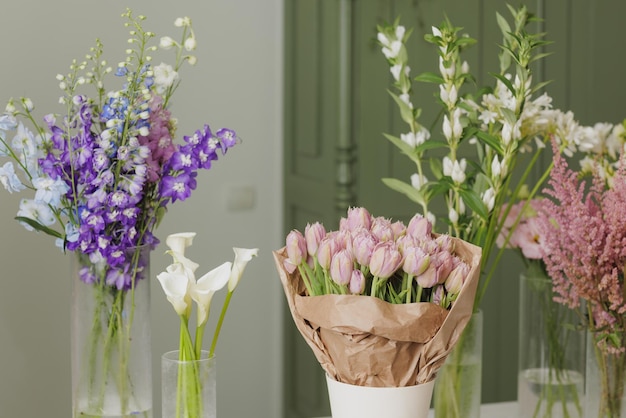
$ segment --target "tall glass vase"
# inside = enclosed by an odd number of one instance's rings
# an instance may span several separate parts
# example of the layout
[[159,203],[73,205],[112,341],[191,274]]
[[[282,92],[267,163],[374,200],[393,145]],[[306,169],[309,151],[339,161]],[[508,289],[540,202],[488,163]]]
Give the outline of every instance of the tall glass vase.
[[585,413],[585,418],[626,418],[626,353],[618,353],[607,350],[602,344],[598,345],[592,333],[587,337],[587,360],[585,394],[586,398]]
[[[72,296],[72,343],[71,348],[73,417],[108,418],[152,418],[152,394],[151,355],[149,247],[142,247],[126,253],[125,261],[115,267],[109,265],[110,260],[101,259],[94,261],[82,253],[75,253],[72,264],[73,287]],[[120,260],[125,259],[118,254]]]
[[561,304],[554,302],[553,297],[552,282],[540,263],[531,263],[527,271],[520,276],[520,297],[518,377],[518,400],[521,418],[581,418],[583,413],[586,334],[579,325],[576,312]]
[[456,345],[437,374],[433,396],[434,400],[434,410],[436,418],[480,418],[482,362],[483,314],[480,310],[473,314]]

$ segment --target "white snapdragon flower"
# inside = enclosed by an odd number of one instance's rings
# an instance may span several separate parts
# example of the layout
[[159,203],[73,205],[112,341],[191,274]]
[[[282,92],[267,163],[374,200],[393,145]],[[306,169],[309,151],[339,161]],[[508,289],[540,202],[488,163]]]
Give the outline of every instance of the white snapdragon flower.
[[420,176],[418,173],[415,173],[410,176],[411,184],[415,189],[420,190],[428,181],[428,179],[423,175]]
[[466,160],[464,159],[459,160],[461,161],[454,161],[451,177],[457,184],[460,184],[464,182],[466,178],[465,169],[466,171]]
[[410,109],[413,109],[413,105],[411,101],[410,102],[410,97],[408,93],[404,93],[399,96],[399,98],[406,104],[407,104]]
[[403,65],[401,64],[396,64],[390,67],[390,71],[395,81],[399,81],[399,80],[402,70]]
[[456,70],[454,65],[451,65],[448,67],[445,66],[445,60],[440,55],[439,62],[439,70],[443,77],[448,80],[452,79],[454,77]]
[[482,199],[483,203],[487,206],[488,212],[492,211],[495,205],[495,192],[493,188],[490,188],[484,191],[482,195]]
[[453,224],[455,224],[458,222],[459,216],[455,209],[454,208],[450,208],[448,215],[448,217]]
[[502,167],[497,155],[495,155],[492,161],[491,165],[491,169],[493,178],[495,178],[500,177],[500,176],[502,172]]
[[162,63],[154,68],[154,81],[156,88],[157,92],[160,94],[164,93],[178,78],[178,73],[171,67],[173,66],[163,63]]
[[392,41],[388,47],[384,47],[383,46],[382,51],[386,58],[391,59],[395,59],[398,55],[402,47],[402,42],[398,40],[394,40],[396,41]]

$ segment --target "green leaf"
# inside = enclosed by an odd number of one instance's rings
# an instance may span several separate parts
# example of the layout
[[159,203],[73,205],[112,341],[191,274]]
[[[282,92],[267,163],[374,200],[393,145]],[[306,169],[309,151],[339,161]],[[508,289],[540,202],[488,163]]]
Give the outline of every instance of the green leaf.
[[397,95],[390,91],[389,93],[397,104],[400,110],[401,117],[404,122],[410,125],[412,125],[414,121],[414,117],[413,110]]
[[412,147],[400,139],[394,136],[387,134],[382,134],[397,147],[399,148],[401,152],[409,157],[413,161],[417,164],[420,162],[419,153],[418,155],[417,149]]
[[512,31],[508,22],[501,14],[496,12],[496,17],[497,23],[504,36]]
[[64,239],[64,235],[63,235],[57,231],[47,227],[32,219],[26,217],[18,216],[14,218],[14,219],[20,222],[26,223],[27,224],[36,230],[43,232],[47,234],[56,238]]
[[427,206],[427,199],[425,195],[420,191],[416,189],[411,185],[394,178],[383,178],[382,180],[384,184],[393,190],[399,192],[403,194],[411,200],[423,206]]
[[476,130],[475,135],[478,139],[485,143],[500,155],[503,155],[503,151],[502,146],[500,140],[496,137],[485,132],[480,130]]
[[439,75],[435,73],[431,72],[424,72],[415,77],[414,81],[426,82],[438,84],[442,84],[444,82],[443,78]]
[[489,73],[493,76],[502,82],[509,90],[514,96],[516,93],[515,89],[510,80],[505,77],[504,75],[496,73]]
[[488,216],[487,210],[486,206],[478,194],[472,190],[463,188],[458,191],[459,192],[463,200],[468,207],[473,211],[479,215],[482,219],[487,220]]

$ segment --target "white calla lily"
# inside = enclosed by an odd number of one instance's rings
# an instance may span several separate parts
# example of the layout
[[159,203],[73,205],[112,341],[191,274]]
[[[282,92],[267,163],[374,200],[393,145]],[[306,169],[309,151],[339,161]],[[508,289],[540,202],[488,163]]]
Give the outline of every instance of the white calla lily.
[[195,272],[199,266],[199,265],[191,260],[184,256],[184,254],[180,253],[170,250],[169,250],[165,252],[173,257],[173,259],[175,264],[181,264],[186,268],[188,268],[192,273],[196,273]]
[[198,327],[205,323],[208,318],[208,315],[211,301],[214,294],[225,286],[231,276],[232,264],[231,262],[226,262],[202,276],[192,287],[191,292],[191,298],[197,303],[197,319]]
[[192,245],[193,239],[197,234],[193,232],[184,232],[182,233],[177,233],[169,235],[166,239],[166,244],[172,252],[183,255],[183,257],[186,248]]
[[235,254],[235,258],[228,285],[229,292],[233,292],[237,286],[248,262],[254,257],[258,255],[258,248],[252,249],[237,248],[233,248]]
[[187,316],[191,307],[191,298],[189,292],[191,286],[191,282],[187,273],[184,268],[168,268],[168,270],[157,275],[157,279],[158,279],[168,300],[172,305],[179,316]]

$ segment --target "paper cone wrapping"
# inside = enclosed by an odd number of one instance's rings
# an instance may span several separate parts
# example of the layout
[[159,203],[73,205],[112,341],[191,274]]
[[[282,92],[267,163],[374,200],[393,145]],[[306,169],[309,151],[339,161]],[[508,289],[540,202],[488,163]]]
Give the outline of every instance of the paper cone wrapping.
[[401,387],[425,383],[433,380],[471,317],[480,273],[481,248],[455,238],[455,254],[470,265],[470,271],[456,300],[449,311],[431,303],[392,304],[375,297],[360,295],[334,295],[308,296],[298,270],[291,274],[284,269],[284,262],[287,257],[285,248],[273,252],[276,265],[293,319],[298,329],[326,373],[337,381],[354,385],[377,387]]

